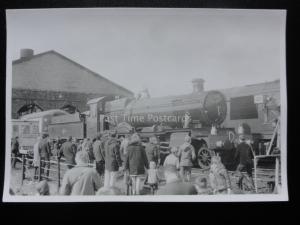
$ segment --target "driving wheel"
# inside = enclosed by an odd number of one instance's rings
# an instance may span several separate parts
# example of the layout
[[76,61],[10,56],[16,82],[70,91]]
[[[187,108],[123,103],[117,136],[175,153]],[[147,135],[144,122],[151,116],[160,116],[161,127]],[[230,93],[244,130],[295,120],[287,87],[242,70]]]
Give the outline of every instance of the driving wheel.
[[203,169],[207,169],[209,168],[211,163],[211,159],[213,155],[213,152],[206,147],[201,147],[198,152],[198,156],[197,158],[199,166]]

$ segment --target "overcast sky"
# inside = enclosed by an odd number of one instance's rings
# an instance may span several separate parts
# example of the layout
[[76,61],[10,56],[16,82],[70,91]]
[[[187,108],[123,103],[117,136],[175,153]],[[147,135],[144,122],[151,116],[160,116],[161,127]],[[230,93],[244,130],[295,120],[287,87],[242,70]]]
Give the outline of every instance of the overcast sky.
[[280,60],[284,53],[284,46],[285,20],[283,12],[271,10],[250,11],[242,10],[165,9],[54,9],[50,10],[11,10],[7,12],[8,53],[14,59],[19,58],[19,49],[24,48],[32,48],[37,53],[54,50],[119,84],[135,92],[145,88],[149,89],[151,96],[160,96],[191,93],[192,89],[191,80],[195,78],[202,78],[206,81],[205,89],[217,89],[274,80],[280,78]]

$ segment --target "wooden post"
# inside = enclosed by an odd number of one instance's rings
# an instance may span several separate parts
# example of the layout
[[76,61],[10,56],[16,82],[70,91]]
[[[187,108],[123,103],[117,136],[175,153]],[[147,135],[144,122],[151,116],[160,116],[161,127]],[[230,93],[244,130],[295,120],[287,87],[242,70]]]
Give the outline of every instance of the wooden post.
[[277,131],[279,127],[279,121],[277,121],[277,123],[273,133],[271,141],[268,147],[266,155],[270,155],[273,143],[277,133]]
[[60,159],[61,158],[57,157],[57,169],[58,183],[58,190],[59,192],[60,184]]
[[25,160],[25,156],[26,155],[22,154],[22,178],[21,183],[23,186],[23,181],[25,178],[25,162],[26,164]]
[[39,178],[38,179],[40,183],[42,176],[41,178],[42,174],[42,166],[41,159],[39,159]]
[[275,170],[275,185],[274,189],[277,191],[278,190],[279,180],[279,157],[276,157]]
[[257,178],[257,159],[255,155],[254,158],[254,178],[255,192],[258,193]]

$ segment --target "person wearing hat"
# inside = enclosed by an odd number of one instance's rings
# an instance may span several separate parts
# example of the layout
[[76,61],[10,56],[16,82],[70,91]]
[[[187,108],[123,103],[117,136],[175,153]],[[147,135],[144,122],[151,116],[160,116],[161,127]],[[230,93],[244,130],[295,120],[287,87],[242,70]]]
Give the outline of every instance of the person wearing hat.
[[194,148],[191,144],[191,137],[187,135],[184,140],[184,144],[181,145],[179,149],[180,167],[180,172],[181,178],[185,183],[186,179],[189,183],[191,176],[191,169],[193,165],[193,163],[192,161],[196,159],[195,149]]
[[50,163],[50,159],[51,151],[50,144],[48,138],[48,134],[44,133],[43,135],[42,133],[42,139],[39,143],[39,148],[38,146],[40,158],[41,164],[41,174],[44,174],[45,170],[46,172],[46,176],[47,180],[49,176]]
[[132,180],[132,186],[133,194],[135,195],[139,195],[140,193],[140,189],[141,177],[143,177],[145,173],[145,168],[149,170],[149,165],[146,153],[144,148],[141,143],[140,136],[136,133],[135,133],[131,136],[129,144],[127,148],[127,153],[125,157],[125,162],[124,168],[126,172],[127,170],[129,175],[131,182]]
[[198,194],[197,190],[193,184],[189,183],[182,182],[178,175],[177,169],[175,166],[171,165],[167,165],[164,169],[164,173],[166,181],[166,185],[162,187],[161,187],[157,190],[156,195],[196,195]]
[[122,166],[122,162],[120,152],[120,146],[118,141],[116,137],[118,133],[114,130],[110,132],[110,135],[104,145],[104,152],[103,152],[105,164],[104,181],[104,186],[107,187],[111,187],[115,186],[116,179],[117,177],[116,176],[118,172],[120,167]]
[[93,168],[89,167],[89,154],[85,151],[78,151],[75,158],[76,164],[73,168],[68,170],[64,175],[61,186],[60,191],[60,195],[95,195],[101,186],[101,179],[97,171]]
[[93,147],[93,145],[96,140],[96,138],[94,138],[92,142],[90,139],[91,138],[85,138],[85,139],[81,141],[83,142],[78,145],[81,146],[77,148],[77,152],[78,152],[80,147],[80,150],[88,152],[90,161],[91,164],[94,160]]
[[73,139],[72,136],[70,136],[67,141],[63,143],[63,145],[61,147],[61,151],[63,154],[65,159],[65,163],[69,164],[67,165],[68,169],[69,169],[73,168],[76,163],[75,164],[76,147],[72,142]]
[[105,160],[101,140],[101,136],[102,135],[98,134],[94,143],[93,144],[93,155],[95,159],[96,167],[96,169],[100,176],[102,176],[104,173],[104,168]]
[[244,135],[242,133],[239,137],[239,142],[240,142],[237,146],[236,152],[235,155],[235,159],[238,160],[238,165],[236,171],[236,172],[239,177],[239,179],[238,184],[241,189],[243,177],[244,178],[248,179],[243,175],[242,171],[246,171],[250,181],[252,187],[254,190],[254,183],[252,173],[253,163],[252,158],[254,157],[250,146],[247,142],[246,144],[246,139]]
[[178,148],[176,147],[172,147],[171,150],[171,154],[168,155],[165,160],[163,165],[164,167],[168,165],[172,165],[176,167],[178,170],[179,168],[179,158],[177,156]]

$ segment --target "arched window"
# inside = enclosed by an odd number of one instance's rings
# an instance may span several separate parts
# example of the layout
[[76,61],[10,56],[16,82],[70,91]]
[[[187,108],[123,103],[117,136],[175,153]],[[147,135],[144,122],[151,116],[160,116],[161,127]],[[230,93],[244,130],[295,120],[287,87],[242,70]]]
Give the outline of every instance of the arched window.
[[60,109],[65,111],[71,114],[73,114],[77,112],[80,113],[80,112],[77,107],[71,104],[66,104],[64,105],[60,108]]
[[21,107],[17,112],[18,116],[20,117],[24,115],[36,112],[40,112],[43,111],[43,108],[36,103],[29,103],[31,104],[26,104]]

